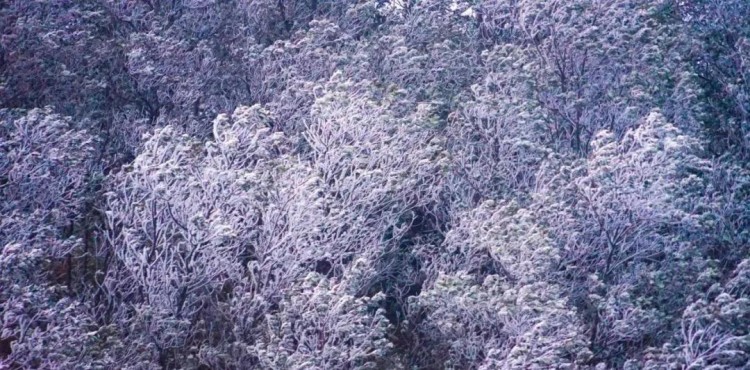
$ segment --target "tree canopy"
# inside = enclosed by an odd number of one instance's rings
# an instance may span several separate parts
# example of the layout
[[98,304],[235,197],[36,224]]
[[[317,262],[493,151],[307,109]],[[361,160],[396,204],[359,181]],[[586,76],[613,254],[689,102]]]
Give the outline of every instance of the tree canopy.
[[750,369],[750,45],[750,1],[737,0],[0,0],[0,369]]

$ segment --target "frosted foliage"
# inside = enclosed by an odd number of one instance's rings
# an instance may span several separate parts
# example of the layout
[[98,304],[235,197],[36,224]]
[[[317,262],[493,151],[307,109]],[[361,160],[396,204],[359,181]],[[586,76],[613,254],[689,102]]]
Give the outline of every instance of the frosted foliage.
[[70,339],[81,336],[91,321],[82,305],[70,300],[55,301],[61,290],[48,285],[49,280],[62,280],[55,270],[62,262],[64,257],[80,247],[81,241],[69,234],[86,204],[85,190],[93,165],[91,161],[96,140],[84,130],[76,129],[69,118],[54,114],[48,109],[36,109],[25,113],[4,110],[0,111],[0,209],[3,215],[0,221],[0,315],[0,338],[16,338],[13,355],[6,358],[0,358],[0,368],[16,362],[27,366],[52,365],[60,363],[74,364],[76,348],[84,344],[86,340]]
[[[3,273],[0,278],[6,289],[11,289],[12,284],[21,284],[13,289],[21,289],[31,282],[41,282],[45,272],[40,265],[62,257],[76,247],[80,241],[70,235],[72,229],[85,206],[85,192],[91,169],[95,140],[84,130],[77,130],[68,118],[54,114],[47,110],[37,109],[21,114],[6,110],[0,111],[0,182],[0,209],[3,215],[0,219],[0,245],[3,261]],[[7,298],[8,290],[4,290],[0,295],[0,302]]]
[[445,247],[451,253],[446,253],[447,261],[441,261],[446,269],[459,269],[475,273],[496,274],[514,283],[525,284],[547,278],[553,265],[559,259],[558,253],[553,247],[544,230],[535,224],[536,216],[529,210],[520,208],[514,203],[496,205],[494,201],[487,201],[473,210],[460,215],[456,226],[446,235]]
[[585,361],[589,355],[585,346],[585,337],[574,311],[570,310],[560,288],[549,280],[552,264],[556,262],[556,253],[542,229],[535,225],[531,212],[511,204],[499,206],[490,201],[461,217],[458,225],[448,233],[445,241],[446,255],[451,257],[441,268],[436,279],[429,289],[411,300],[410,311],[418,332],[439,344],[427,348],[444,348],[445,352],[423,352],[423,361],[445,361],[449,366],[459,368],[545,368],[551,366],[571,366],[578,361]]
[[[701,189],[699,176],[709,165],[694,155],[699,148],[696,142],[665,121],[659,113],[652,113],[643,120],[640,126],[627,132],[619,142],[607,131],[599,133],[593,144],[593,152],[586,161],[557,171],[559,177],[547,181],[537,197],[545,214],[543,223],[550,226],[551,235],[561,246],[561,266],[564,270],[563,276],[577,283],[569,287],[573,301],[587,315],[591,315],[592,344],[603,351],[615,351],[629,341],[638,340],[658,332],[661,312],[649,303],[654,299],[677,299],[683,294],[677,286],[674,291],[655,290],[663,280],[653,269],[659,266],[651,263],[656,259],[678,261],[686,259],[692,247],[680,240],[679,235],[697,230],[699,218],[683,209],[682,196],[694,189]],[[567,175],[573,177],[563,189],[556,188],[556,182]]]
[[[112,231],[107,235],[127,273],[117,278],[118,290],[126,286],[142,295],[143,321],[152,330],[166,330],[154,320],[158,317],[170,318],[165,323],[174,322],[174,337],[156,337],[161,346],[176,346],[189,339],[193,324],[179,322],[204,315],[208,307],[222,307],[217,291],[233,286],[242,287],[244,295],[257,301],[239,300],[237,304],[259,314],[269,307],[282,303],[286,293],[320,263],[330,265],[323,273],[341,275],[354,254],[374,262],[390,247],[382,242],[396,243],[409,228],[402,220],[411,210],[434,202],[441,177],[440,159],[443,154],[439,141],[421,149],[413,140],[420,140],[418,128],[411,120],[393,118],[365,93],[344,93],[350,82],[334,79],[328,85],[327,92],[313,104],[312,117],[303,138],[310,151],[303,156],[294,155],[293,141],[280,132],[271,131],[272,114],[260,106],[240,107],[230,116],[220,115],[213,122],[214,141],[202,145],[169,127],[156,131],[148,140],[131,167],[120,176],[118,190],[109,193],[107,216]],[[368,276],[352,283],[353,292],[367,291],[379,272],[371,269]],[[242,332],[254,332],[258,329],[239,327]]]
[[534,131],[540,120],[538,110],[531,115],[521,101],[498,93],[489,93],[484,85],[474,85],[474,101],[466,104],[456,113],[448,127],[449,147],[453,163],[450,193],[466,204],[477,204],[482,201],[504,196],[518,196],[533,188],[536,172],[545,154],[544,149],[533,141]]
[[17,117],[12,111],[0,111],[2,122],[0,134],[2,138],[0,164],[0,175],[6,181],[2,188],[3,199],[1,204],[4,214],[9,215],[17,212],[28,216],[41,212],[38,216],[54,227],[63,227],[69,222],[81,204],[80,196],[86,183],[90,158],[93,154],[95,141],[85,130],[77,130],[68,118],[53,114],[50,110],[36,109]]
[[[109,193],[107,219],[112,231],[107,236],[125,270],[125,275],[111,275],[110,286],[137,292],[142,298],[138,318],[162,348],[180,346],[192,337],[199,325],[194,321],[216,310],[224,310],[226,297],[221,292],[243,282],[247,267],[242,264],[255,255],[271,252],[258,245],[261,238],[257,232],[241,233],[262,223],[261,211],[268,203],[273,191],[273,169],[289,146],[283,135],[271,133],[265,123],[265,113],[259,106],[237,109],[231,117],[219,116],[214,123],[215,141],[202,145],[184,135],[176,134],[171,126],[153,133],[130,169],[120,176],[118,190]],[[258,282],[254,279],[250,280],[251,287]]]
[[[523,0],[486,2],[481,5],[481,34],[495,42],[495,48],[485,52],[489,61],[487,75],[493,77],[495,86],[506,91],[512,96],[539,107],[545,112],[541,133],[550,141],[579,152],[587,152],[591,141],[599,129],[607,129],[618,134],[633,126],[642,115],[667,98],[664,94],[674,94],[676,102],[663,105],[667,115],[690,125],[691,100],[697,91],[689,74],[675,67],[674,55],[669,52],[669,28],[655,24],[651,19],[660,7],[649,1],[618,0],[605,2],[584,0],[564,1]],[[678,81],[673,85],[665,84],[662,77],[669,73]]]
[[643,363],[645,369],[677,368],[692,369],[708,368],[715,369],[731,369],[744,367],[750,359],[748,355],[748,341],[750,337],[748,317],[750,298],[748,288],[750,284],[750,265],[747,259],[741,262],[725,284],[714,284],[704,296],[689,305],[682,314],[679,329],[672,340],[659,349],[654,349]]
[[743,0],[126,0],[70,1],[5,0],[0,11],[0,369],[628,369],[748,369],[748,260],[750,241],[750,93],[750,2]]
[[449,367],[490,369],[495,368],[545,368],[551,366],[572,366],[576,360],[585,360],[587,355],[584,336],[573,312],[566,308],[565,302],[556,287],[543,283],[514,286],[504,282],[496,275],[489,276],[479,285],[470,277],[460,273],[455,276],[440,276],[433,287],[412,301],[411,311],[423,313],[427,317],[416,326],[419,333],[438,343],[430,346],[435,352],[425,349],[421,359],[426,364],[443,363]]
[[[338,282],[330,280],[316,273],[311,273],[296,283],[289,293],[280,304],[279,312],[268,314],[266,318],[267,324],[260,334],[259,343],[253,348],[260,360],[260,366],[270,368],[309,369],[328,369],[332,368],[357,369],[398,368],[391,358],[393,346],[387,338],[390,325],[384,315],[383,309],[379,307],[385,297],[381,294],[370,297],[357,298],[352,296],[346,280]],[[353,263],[352,272],[366,267],[366,262],[359,260]]]
[[[180,162],[191,161],[191,151],[201,151],[200,146],[183,138],[174,138],[169,127],[156,133],[145,147],[144,152],[134,161],[132,173],[126,174],[125,184],[130,185],[120,187],[121,199],[116,192],[111,195],[108,215],[109,221],[116,231],[110,235],[113,244],[118,245],[117,254],[131,274],[134,281],[145,291],[149,303],[167,309],[173,309],[176,316],[181,313],[188,297],[199,298],[198,292],[232,275],[233,257],[240,253],[236,243],[224,243],[223,240],[231,240],[238,220],[230,218],[232,213],[243,209],[245,195],[217,190],[235,185],[231,173],[208,167],[203,171],[191,173],[180,167]],[[233,207],[228,209],[226,199],[233,199]],[[188,308],[197,310],[199,305],[195,302],[196,307]],[[126,199],[139,199],[132,203]],[[190,191],[179,191],[189,187]]]
[[[573,239],[566,242],[565,253],[571,255],[570,259],[579,260],[587,253],[608,251],[591,267],[607,274],[631,260],[661,252],[659,227],[684,220],[690,222],[686,215],[682,214],[675,201],[676,189],[685,176],[689,179],[692,175],[687,172],[688,168],[700,169],[702,162],[691,154],[697,144],[665,121],[662,116],[655,113],[647,117],[639,128],[629,131],[621,142],[615,141],[611,133],[605,131],[598,134],[592,155],[581,165],[573,170],[580,174],[571,184],[568,190],[582,201],[561,207],[570,207],[569,213],[550,214],[557,218],[548,222],[564,235],[570,235]],[[601,250],[594,246],[605,246]]]

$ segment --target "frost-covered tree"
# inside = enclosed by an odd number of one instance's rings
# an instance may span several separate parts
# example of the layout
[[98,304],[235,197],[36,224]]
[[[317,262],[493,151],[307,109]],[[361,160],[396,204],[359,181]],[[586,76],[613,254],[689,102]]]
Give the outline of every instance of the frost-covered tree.
[[[430,139],[426,130],[421,136],[418,116],[405,120],[394,119],[369,95],[368,84],[363,84],[359,93],[350,92],[353,87],[348,81],[333,80],[325,93],[315,102],[305,135],[294,140],[271,128],[275,117],[259,106],[238,109],[230,116],[220,116],[213,122],[213,140],[203,146],[169,126],[154,133],[132,165],[116,179],[116,189],[110,192],[108,206],[108,241],[123,269],[111,271],[106,284],[111,295],[126,291],[141,326],[156,347],[161,364],[170,364],[175,355],[172,351],[187,345],[211,312],[225,310],[224,300],[236,294],[250,295],[256,300],[247,314],[263,315],[289,298],[286,292],[311,272],[339,279],[356,256],[375,265],[368,275],[353,283],[352,300],[378,291],[397,302],[389,308],[396,315],[407,287],[419,279],[414,267],[408,268],[410,250],[404,242],[415,238],[413,227],[418,212],[427,212],[436,199],[441,177],[440,162],[442,150],[438,142],[423,148],[414,141]],[[127,309],[118,314],[131,315]]]
[[748,260],[744,260],[731,275],[729,280],[723,284],[717,283],[710,287],[704,296],[689,305],[685,310],[679,324],[679,328],[673,339],[657,350],[648,353],[643,364],[645,369],[669,369],[673,368],[694,369],[704,368],[721,369],[743,368],[750,363],[750,341],[750,336],[748,319],[750,310],[748,294],[749,280]]
[[446,132],[451,161],[451,176],[448,183],[450,195],[456,199],[456,203],[461,206],[476,205],[486,200],[497,199],[505,197],[523,197],[533,189],[537,172],[547,150],[538,142],[536,134],[541,118],[539,110],[530,107],[517,99],[509,98],[501,92],[490,93],[487,84],[473,86],[474,100],[467,102],[450,117]]
[[419,296],[410,298],[409,322],[413,343],[409,356],[414,365],[424,369],[439,366],[488,369],[499,368],[545,368],[586,363],[589,356],[585,334],[574,309],[569,307],[560,287],[551,280],[553,268],[559,257],[545,231],[534,223],[534,214],[513,204],[496,205],[491,200],[473,210],[464,212],[446,237],[432,266],[437,275]]
[[115,180],[116,188],[109,193],[107,206],[108,242],[121,269],[111,271],[105,282],[106,288],[113,297],[125,295],[125,303],[133,308],[118,313],[135,319],[143,333],[136,333],[154,344],[161,366],[173,366],[174,357],[200,335],[224,336],[221,314],[226,309],[234,289],[258,283],[255,279],[269,278],[268,275],[254,276],[246,282],[249,259],[265,262],[259,254],[272,252],[258,247],[258,226],[263,224],[263,211],[273,193],[273,174],[289,146],[282,133],[270,133],[262,108],[256,106],[248,108],[238,108],[231,117],[221,116],[214,121],[215,140],[203,145],[169,126],[154,133],[132,165]]
[[[682,307],[686,291],[680,291],[679,279],[696,274],[704,260],[699,253],[692,253],[699,247],[692,244],[688,236],[699,230],[698,217],[682,207],[683,196],[695,198],[701,194],[702,178],[709,172],[709,165],[696,156],[698,148],[696,141],[669,124],[659,113],[652,113],[642,121],[640,126],[627,132],[622,140],[616,141],[610,132],[601,132],[593,144],[594,150],[588,159],[572,166],[553,170],[558,176],[540,184],[540,211],[547,215],[542,218],[561,249],[560,274],[568,282],[570,298],[581,311],[589,324],[591,347],[595,355],[614,360],[614,355],[638,343],[647,342],[669,322],[666,317]],[[550,203],[546,199],[559,199]]]
[[53,113],[48,109],[36,109],[28,111],[0,110],[0,212],[0,305],[2,309],[0,338],[8,347],[8,359],[0,359],[0,366],[45,367],[58,361],[70,364],[75,362],[77,339],[86,329],[84,321],[91,320],[82,304],[64,297],[74,291],[86,266],[72,258],[87,248],[86,242],[80,239],[85,213],[90,206],[90,187],[94,170],[95,139],[84,130],[77,128],[70,119]]
[[600,1],[550,1],[525,0],[521,1],[500,1],[483,3],[478,10],[485,32],[481,34],[491,39],[493,47],[485,52],[487,74],[495,74],[496,86],[513,97],[542,108],[544,115],[542,135],[545,141],[562,150],[567,148],[579,153],[588,153],[591,140],[600,129],[606,129],[618,135],[634,125],[641,116],[658,107],[670,118],[685,126],[691,125],[695,118],[691,103],[696,91],[690,75],[674,52],[676,40],[670,27],[657,21],[659,5],[649,1],[632,0]]
[[119,86],[122,82],[123,55],[112,34],[117,24],[107,16],[98,2],[78,2],[6,1],[0,9],[0,27],[4,36],[0,42],[0,102],[3,108],[42,108],[51,104],[64,114],[101,119],[107,112],[106,105],[119,106],[123,101],[114,99],[116,95],[124,93]]
[[386,318],[383,306],[384,294],[379,293],[371,297],[355,297],[358,274],[365,277],[367,262],[358,259],[341,281],[335,282],[317,273],[311,272],[288,291],[277,312],[269,313],[266,319],[267,323],[259,335],[258,342],[252,350],[259,357],[259,366],[265,368],[309,369],[360,369],[401,368],[393,354],[393,346],[388,337],[390,324]]
[[719,1],[694,0],[681,2],[673,1],[670,8],[672,15],[683,21],[681,36],[689,49],[685,51],[685,58],[698,78],[701,88],[701,98],[704,115],[702,119],[712,144],[711,149],[719,153],[728,152],[740,153],[745,157],[750,147],[750,88],[747,83],[750,76],[750,28],[741,20],[750,16],[750,7],[746,1]]

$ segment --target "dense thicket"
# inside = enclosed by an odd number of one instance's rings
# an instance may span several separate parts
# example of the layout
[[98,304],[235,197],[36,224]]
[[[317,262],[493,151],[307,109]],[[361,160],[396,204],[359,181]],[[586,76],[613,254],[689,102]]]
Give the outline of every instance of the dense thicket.
[[750,369],[750,1],[737,0],[0,0],[0,369]]

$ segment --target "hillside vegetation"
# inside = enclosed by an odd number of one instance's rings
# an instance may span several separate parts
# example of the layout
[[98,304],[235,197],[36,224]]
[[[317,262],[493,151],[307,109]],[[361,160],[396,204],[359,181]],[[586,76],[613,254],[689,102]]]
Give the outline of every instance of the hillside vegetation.
[[0,369],[650,369],[750,369],[750,0],[0,0]]

